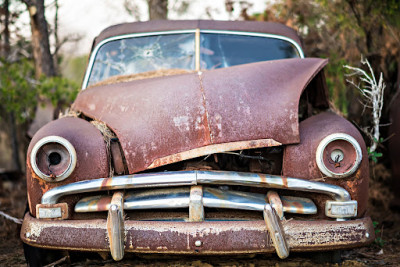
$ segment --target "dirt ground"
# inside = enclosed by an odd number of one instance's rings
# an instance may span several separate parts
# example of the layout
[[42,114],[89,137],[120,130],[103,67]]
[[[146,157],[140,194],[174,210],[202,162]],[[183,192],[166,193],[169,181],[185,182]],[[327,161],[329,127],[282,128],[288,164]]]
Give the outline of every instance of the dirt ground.
[[[68,263],[64,261],[55,266],[277,266],[348,266],[400,266],[400,210],[391,210],[389,204],[394,195],[390,190],[390,175],[383,166],[377,165],[373,172],[370,185],[370,214],[376,226],[376,241],[371,246],[342,252],[342,264],[321,263],[315,260],[313,254],[291,254],[287,260],[280,260],[276,255],[268,256],[258,255],[251,257],[196,257],[154,258],[149,259],[128,257],[121,262],[116,263],[111,260],[103,260],[99,257]],[[0,217],[0,266],[26,266],[22,245],[19,239],[19,225]],[[23,178],[20,182],[2,181],[0,188],[0,210],[15,217],[22,218],[26,204],[26,187]]]

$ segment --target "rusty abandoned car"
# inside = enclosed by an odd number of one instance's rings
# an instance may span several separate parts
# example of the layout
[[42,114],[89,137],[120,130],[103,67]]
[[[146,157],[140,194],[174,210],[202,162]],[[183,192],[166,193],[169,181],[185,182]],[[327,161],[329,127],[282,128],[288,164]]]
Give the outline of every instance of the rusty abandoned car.
[[113,260],[122,260],[125,253],[182,254],[212,255],[219,254],[276,254],[281,258],[287,258],[290,252],[340,250],[366,245],[374,240],[374,230],[367,210],[369,169],[366,147],[361,135],[353,125],[330,109],[324,73],[325,59],[305,58],[300,39],[294,30],[281,24],[260,22],[184,21],[152,21],[121,24],[107,28],[95,39],[82,88],[69,113],[41,128],[32,139],[27,154],[27,183],[29,210],[25,215],[21,233],[22,241],[31,248],[88,251],[111,253]]

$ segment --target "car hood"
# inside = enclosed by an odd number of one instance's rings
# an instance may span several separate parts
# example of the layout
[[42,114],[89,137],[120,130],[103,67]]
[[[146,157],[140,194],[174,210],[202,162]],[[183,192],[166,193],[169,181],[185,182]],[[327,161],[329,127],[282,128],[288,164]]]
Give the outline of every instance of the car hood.
[[312,58],[306,59],[290,59],[262,62],[187,74],[139,80],[128,82],[92,87],[82,91],[74,102],[72,109],[82,113],[87,117],[104,122],[118,137],[125,157],[129,173],[137,172],[175,162],[204,155],[226,151],[284,144],[299,143],[298,109],[301,93],[314,78],[320,82],[312,82],[323,97],[321,101],[327,106],[325,81],[321,70],[327,64],[327,60]]

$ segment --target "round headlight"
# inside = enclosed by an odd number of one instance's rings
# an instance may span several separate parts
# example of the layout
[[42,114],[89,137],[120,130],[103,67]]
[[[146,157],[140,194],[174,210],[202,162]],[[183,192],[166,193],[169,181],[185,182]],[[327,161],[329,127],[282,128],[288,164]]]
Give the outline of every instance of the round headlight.
[[362,151],[360,146],[358,142],[351,136],[347,134],[341,133],[336,133],[328,136],[323,139],[320,143],[317,149],[316,154],[316,161],[319,168],[322,173],[329,177],[338,178],[346,177],[354,173],[358,168],[361,162],[362,158]]
[[57,182],[65,179],[72,173],[76,165],[76,152],[71,143],[64,138],[57,136],[48,136],[38,141],[33,148],[30,157],[31,165],[35,173],[41,178],[49,182]]

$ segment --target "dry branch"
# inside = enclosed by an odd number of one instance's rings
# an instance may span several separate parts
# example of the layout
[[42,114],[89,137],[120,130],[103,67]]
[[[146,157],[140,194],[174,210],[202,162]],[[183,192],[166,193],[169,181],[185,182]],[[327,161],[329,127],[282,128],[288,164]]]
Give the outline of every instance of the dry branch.
[[371,140],[371,144],[369,152],[372,153],[375,151],[379,143],[380,137],[380,130],[379,132],[381,114],[383,106],[383,101],[384,91],[386,86],[383,80],[383,75],[384,74],[380,73],[379,81],[377,82],[372,68],[370,64],[367,59],[361,58],[361,62],[363,65],[367,65],[369,73],[360,68],[354,67],[347,65],[344,66],[345,68],[354,71],[346,76],[357,76],[359,80],[358,84],[352,80],[345,79],[351,84],[359,90],[363,97],[363,102],[364,108],[368,108],[372,109],[372,127],[368,127],[363,129],[364,131]]

